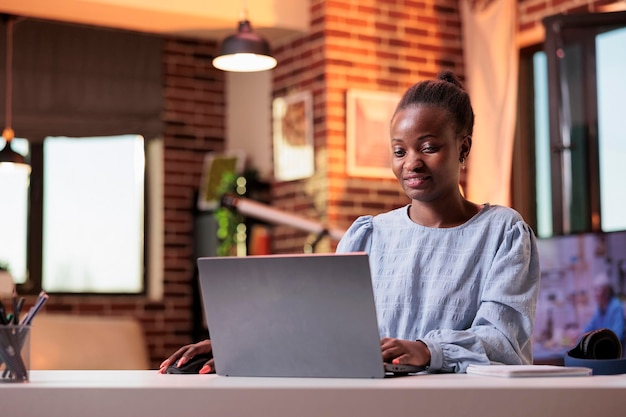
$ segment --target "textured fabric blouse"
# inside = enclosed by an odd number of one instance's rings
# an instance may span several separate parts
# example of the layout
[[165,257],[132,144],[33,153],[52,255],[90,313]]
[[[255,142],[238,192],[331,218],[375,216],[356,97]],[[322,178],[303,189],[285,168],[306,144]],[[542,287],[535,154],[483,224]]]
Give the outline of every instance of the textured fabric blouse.
[[486,204],[480,212],[464,224],[450,228],[434,228],[418,225],[409,218],[407,206],[375,216],[361,216],[354,222],[338,244],[337,252],[356,252],[363,251],[368,252],[376,303],[380,336],[423,341],[431,352],[430,371],[453,372],[465,372],[469,363],[532,364],[532,337],[540,273],[535,235],[515,210],[506,207]]

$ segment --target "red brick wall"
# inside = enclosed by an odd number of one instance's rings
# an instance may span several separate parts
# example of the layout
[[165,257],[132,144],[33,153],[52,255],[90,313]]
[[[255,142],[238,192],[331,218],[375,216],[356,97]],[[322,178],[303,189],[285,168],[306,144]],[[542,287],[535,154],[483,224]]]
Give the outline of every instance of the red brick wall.
[[164,107],[163,118],[165,123],[164,148],[164,300],[159,302],[151,302],[144,297],[124,296],[109,297],[103,296],[52,296],[46,306],[48,312],[67,312],[77,314],[94,314],[106,316],[134,316],[142,322],[149,347],[152,365],[155,369],[161,361],[179,347],[191,341],[192,319],[192,284],[194,277],[193,209],[196,202],[196,191],[199,185],[203,159],[206,152],[224,150],[225,107],[224,102],[224,74],[212,67],[211,60],[217,45],[211,42],[177,39],[170,39],[164,43]]
[[[331,195],[328,203],[329,217],[341,227],[346,228],[358,215],[379,213],[404,205],[408,201],[395,179],[379,179],[352,177],[346,176],[346,90],[351,89],[397,92],[401,93],[408,87],[419,80],[432,77],[443,68],[452,69],[463,78],[463,65],[460,18],[457,0],[431,1],[405,1],[398,0],[365,2],[349,1],[326,2],[326,86],[329,99],[326,103],[327,122],[332,128],[327,132],[328,160],[328,179]],[[387,136],[380,138],[385,144],[389,141]]]
[[[311,179],[277,184],[273,186],[273,204],[283,209],[320,219],[334,227],[346,229],[358,215],[379,213],[403,205],[408,201],[395,180],[346,176],[346,93],[349,88],[371,91],[403,92],[407,87],[421,79],[432,77],[442,68],[451,68],[463,78],[463,66],[460,17],[457,0],[433,1],[416,1],[392,0],[384,1],[312,0],[311,5],[311,27],[309,35],[274,50],[280,65],[274,70],[274,95],[281,96],[293,91],[311,90],[314,98],[316,173]],[[301,252],[307,235],[285,228],[275,232],[275,252]],[[317,251],[334,250],[335,242],[326,241]]]
[[194,255],[193,215],[204,157],[207,152],[224,150],[225,124],[224,83],[224,73],[210,64],[218,44],[185,40],[171,40],[166,43],[164,69],[165,101],[164,170],[164,301],[156,313],[157,320],[146,326],[152,355],[159,362],[183,344],[189,343],[192,326],[191,300],[192,296],[190,289],[194,279],[195,260]]
[[[311,4],[311,28],[308,34],[287,44],[275,48],[274,52],[279,64],[273,71],[273,90],[275,98],[301,91],[311,91],[313,98],[313,113],[315,160],[315,174],[312,178],[305,180],[276,183],[272,185],[272,204],[283,210],[306,217],[326,222],[327,201],[326,196],[326,164],[324,154],[326,143],[325,100],[326,76],[324,25],[324,12],[323,1],[313,0]],[[273,234],[273,251],[277,253],[302,252],[308,238],[308,234],[289,227],[275,227]]]

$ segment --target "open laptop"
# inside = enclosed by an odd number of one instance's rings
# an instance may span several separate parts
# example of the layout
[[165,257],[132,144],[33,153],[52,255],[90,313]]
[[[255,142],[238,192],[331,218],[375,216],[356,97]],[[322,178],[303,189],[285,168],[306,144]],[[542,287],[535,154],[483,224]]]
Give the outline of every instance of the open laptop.
[[282,377],[382,378],[393,372],[400,374],[419,371],[425,368],[383,364],[368,258],[366,253],[336,254],[275,255],[240,257],[207,257],[198,259],[199,279],[205,315],[211,338],[217,374],[229,376]]

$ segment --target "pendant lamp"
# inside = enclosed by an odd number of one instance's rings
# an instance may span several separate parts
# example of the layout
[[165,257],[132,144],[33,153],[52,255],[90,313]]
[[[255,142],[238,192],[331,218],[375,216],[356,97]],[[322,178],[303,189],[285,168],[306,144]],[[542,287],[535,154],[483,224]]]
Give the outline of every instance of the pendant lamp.
[[275,67],[277,63],[276,59],[271,54],[269,43],[261,36],[253,31],[250,23],[247,17],[247,11],[244,4],[243,14],[238,26],[238,30],[236,34],[229,36],[223,40],[219,55],[214,58],[212,62],[215,67],[223,71],[240,72],[253,72],[269,70]]
[[11,126],[12,120],[12,66],[13,44],[13,30],[14,18],[10,16],[2,16],[6,22],[6,43],[5,94],[5,127],[1,136],[5,139],[5,146],[0,152],[0,163],[27,164],[23,156],[12,149],[11,142],[14,138],[14,132]]

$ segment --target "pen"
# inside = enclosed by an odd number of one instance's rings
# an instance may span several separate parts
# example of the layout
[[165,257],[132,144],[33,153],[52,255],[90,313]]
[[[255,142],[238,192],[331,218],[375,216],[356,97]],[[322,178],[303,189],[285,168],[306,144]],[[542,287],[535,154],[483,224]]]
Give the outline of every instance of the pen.
[[41,291],[35,303],[21,321],[20,325],[30,325],[34,317],[49,297],[44,291]]
[[19,317],[21,313],[21,311],[25,302],[25,298],[21,297],[18,301],[15,307],[13,317],[13,324],[18,326],[19,322]]
[[13,315],[12,320],[7,320],[8,324],[12,324],[17,325],[19,324],[19,318],[21,309],[24,303],[24,299],[22,296],[22,298],[18,300],[17,293],[16,289],[14,287],[12,293]]
[[8,323],[7,316],[6,318],[4,306],[1,300],[0,301],[0,324],[3,325],[7,325]]

